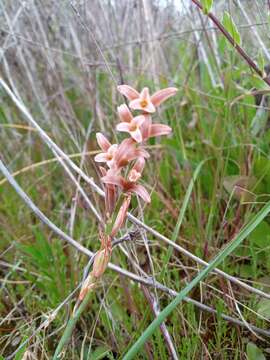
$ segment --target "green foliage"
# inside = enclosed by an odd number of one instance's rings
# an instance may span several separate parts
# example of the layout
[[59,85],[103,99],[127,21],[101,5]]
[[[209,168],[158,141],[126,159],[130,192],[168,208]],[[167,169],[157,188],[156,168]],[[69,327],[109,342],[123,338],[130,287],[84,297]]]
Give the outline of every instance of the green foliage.
[[230,14],[226,11],[225,11],[223,15],[222,23],[225,28],[229,33],[233,39],[236,44],[241,45],[241,37],[239,32]]
[[213,5],[213,0],[202,0],[201,3],[203,6],[203,10],[205,14],[208,14],[210,12]]
[[250,342],[247,345],[247,356],[248,360],[266,360],[265,355],[264,357],[263,353],[254,343]]
[[29,258],[28,262],[33,271],[37,271],[39,275],[36,280],[30,272],[27,276],[30,280],[35,281],[40,290],[45,293],[48,300],[48,305],[54,307],[58,305],[68,291],[69,287],[67,280],[67,258],[63,251],[63,248],[59,242],[54,239],[48,240],[39,227],[33,227],[34,241],[28,244],[21,245],[21,251]]

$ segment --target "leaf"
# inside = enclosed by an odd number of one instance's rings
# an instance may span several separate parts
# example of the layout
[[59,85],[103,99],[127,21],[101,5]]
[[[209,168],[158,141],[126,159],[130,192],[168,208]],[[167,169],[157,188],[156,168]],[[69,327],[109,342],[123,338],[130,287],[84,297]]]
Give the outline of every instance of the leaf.
[[211,10],[213,4],[213,0],[202,0],[201,3],[203,7],[203,12],[206,14],[208,14]]
[[232,18],[229,13],[225,11],[223,17],[222,23],[225,28],[229,33],[233,39],[236,44],[240,45],[241,43],[241,37],[239,32]]
[[265,61],[264,56],[261,49],[259,49],[258,60],[258,65],[260,69],[263,74],[265,73]]
[[247,356],[248,360],[266,360],[266,359],[262,352],[254,343],[250,342],[247,345]]
[[98,360],[102,359],[107,358],[106,356],[111,350],[111,349],[104,346],[99,346],[93,351],[88,359],[89,360]]
[[249,239],[252,244],[258,247],[263,248],[267,247],[270,243],[270,226],[266,221],[262,221],[255,230],[250,234]]
[[259,107],[255,115],[252,120],[251,125],[251,134],[254,136],[258,135],[258,134],[261,130],[265,128],[268,118],[268,110],[267,112],[263,106],[261,107]]
[[270,300],[266,299],[262,299],[258,304],[257,312],[261,315],[267,318],[268,319],[270,319]]

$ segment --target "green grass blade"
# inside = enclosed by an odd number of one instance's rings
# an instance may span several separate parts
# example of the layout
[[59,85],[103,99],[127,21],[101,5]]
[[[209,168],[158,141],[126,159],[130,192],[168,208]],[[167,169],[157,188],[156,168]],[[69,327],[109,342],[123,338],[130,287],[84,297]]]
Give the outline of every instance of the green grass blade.
[[140,337],[133,345],[124,357],[123,360],[128,360],[133,359],[138,352],[148,339],[154,332],[157,328],[172,312],[176,307],[191,290],[201,281],[216,267],[230,254],[234,251],[236,247],[240,245],[243,240],[251,233],[268,214],[270,211],[270,202],[268,202],[249,222],[248,224],[244,226],[231,242],[210,262],[208,266],[198,273],[198,274],[177,296],[174,300],[161,311],[159,315],[148,327],[142,334]]
[[[213,158],[207,158],[199,163],[194,172],[187,189],[179,214],[174,230],[171,240],[175,242],[179,234],[179,233],[184,217],[189,201],[195,182],[204,164],[208,161],[212,159]],[[161,275],[161,278],[163,278],[165,272],[173,251],[173,247],[171,245],[168,250],[168,254],[164,262],[163,269],[163,271]]]

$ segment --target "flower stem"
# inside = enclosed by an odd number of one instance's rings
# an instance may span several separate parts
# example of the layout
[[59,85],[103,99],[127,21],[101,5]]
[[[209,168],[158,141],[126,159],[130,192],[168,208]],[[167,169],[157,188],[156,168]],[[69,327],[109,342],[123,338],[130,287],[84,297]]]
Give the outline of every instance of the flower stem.
[[86,308],[93,293],[92,291],[88,291],[88,292],[79,306],[69,320],[64,332],[56,349],[53,358],[53,360],[58,360],[60,359],[60,355],[62,351],[65,346],[69,341],[72,334],[74,328],[82,313],[85,309]]

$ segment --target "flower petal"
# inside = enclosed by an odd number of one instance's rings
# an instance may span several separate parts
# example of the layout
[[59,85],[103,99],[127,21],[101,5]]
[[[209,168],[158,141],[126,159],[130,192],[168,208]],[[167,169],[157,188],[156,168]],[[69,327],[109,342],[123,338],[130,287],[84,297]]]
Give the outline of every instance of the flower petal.
[[133,117],[129,109],[126,104],[122,104],[117,108],[119,117],[121,121],[122,122],[126,122],[130,123],[132,121]]
[[137,128],[135,131],[129,131],[129,132],[131,136],[136,142],[140,143],[142,140],[142,135],[140,129]]
[[135,158],[141,157],[148,158],[150,157],[150,154],[145,150],[141,148],[137,148],[135,154],[136,154]]
[[159,106],[159,105],[170,97],[175,95],[178,90],[178,89],[173,87],[169,87],[158,91],[151,96],[151,101],[154,106]]
[[144,87],[140,94],[140,100],[146,100],[148,103],[150,100],[150,96],[148,87]]
[[152,113],[155,112],[155,108],[153,104],[151,103],[150,98],[146,106],[142,106],[141,103],[144,101],[141,99],[134,99],[136,100],[132,100],[129,104],[130,108],[134,110],[140,110],[148,113]]
[[107,172],[107,171],[104,167],[100,166],[99,168],[102,176],[105,176]]
[[133,124],[137,125],[139,128],[145,120],[145,116],[141,115],[134,117],[132,123]]
[[150,130],[152,122],[151,117],[150,115],[142,115],[146,118],[145,119],[140,128],[142,134],[143,140],[147,140],[149,138]]
[[107,152],[108,154],[113,155],[114,155],[117,150],[118,146],[118,144],[114,144],[112,145],[111,145]]
[[141,174],[144,168],[145,164],[145,159],[143,157],[139,157],[136,161],[132,169],[136,170],[137,172]]
[[132,192],[136,193],[139,196],[146,202],[149,203],[151,202],[151,199],[149,193],[147,191],[142,185],[137,184],[132,187]]
[[115,160],[113,159],[108,161],[107,160],[107,164],[109,168],[116,171],[117,167],[115,167]]
[[97,154],[94,159],[96,162],[107,162],[108,158],[107,160],[107,153],[99,153],[101,154]]
[[110,215],[112,214],[115,207],[116,202],[117,198],[117,189],[115,185],[107,184],[106,183],[105,190],[105,200],[106,210],[109,214]]
[[118,186],[122,188],[123,188],[124,181],[125,182],[123,177],[121,176],[110,174],[107,173],[107,175],[101,178],[102,182],[106,184],[109,184]]
[[117,124],[116,129],[117,130],[121,132],[129,132],[129,123],[125,122],[120,122],[122,123]]
[[150,101],[147,106],[143,108],[143,112],[144,111],[148,113],[154,113],[156,111],[155,107],[151,101]]
[[169,126],[162,124],[152,124],[150,130],[149,138],[150,137],[154,137],[158,136],[165,135],[169,134],[172,130]]
[[140,173],[133,168],[133,170],[132,168],[128,175],[128,181],[130,182],[134,182],[132,183],[139,181],[137,180],[141,177],[141,173]]
[[136,110],[141,110],[143,109],[141,105],[141,100],[138,98],[135,99],[131,101],[130,100],[129,106],[131,109]]
[[102,133],[99,132],[96,134],[96,138],[99,146],[104,152],[108,150],[111,145],[111,144]]
[[125,85],[119,85],[117,88],[120,93],[126,97],[127,97],[128,100],[133,100],[137,98],[139,98],[140,94],[133,88],[131,86]]

